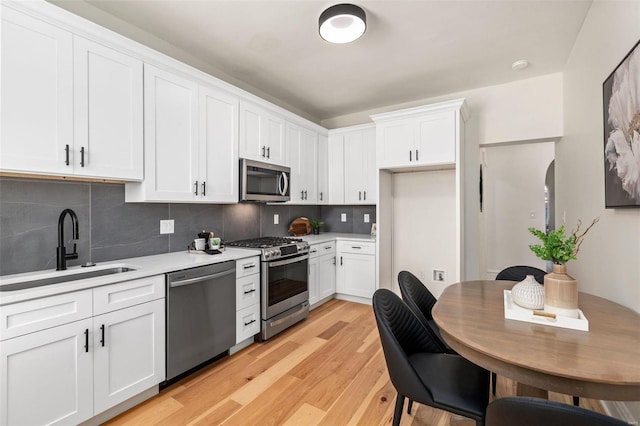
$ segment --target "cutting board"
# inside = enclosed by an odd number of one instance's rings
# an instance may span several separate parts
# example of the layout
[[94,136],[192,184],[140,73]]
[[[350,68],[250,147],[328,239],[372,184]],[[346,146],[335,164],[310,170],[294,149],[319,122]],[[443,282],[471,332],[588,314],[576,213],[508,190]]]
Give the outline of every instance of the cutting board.
[[309,218],[303,217],[298,217],[292,221],[288,230],[289,233],[295,236],[301,236],[310,234],[312,229]]

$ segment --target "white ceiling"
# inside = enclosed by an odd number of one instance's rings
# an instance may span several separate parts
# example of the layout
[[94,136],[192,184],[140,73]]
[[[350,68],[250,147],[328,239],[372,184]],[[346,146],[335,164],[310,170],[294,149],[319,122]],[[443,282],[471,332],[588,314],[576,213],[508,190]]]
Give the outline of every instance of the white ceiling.
[[[116,0],[49,0],[56,4],[170,55],[181,52],[181,60],[317,122],[351,113],[562,71],[571,49],[591,4],[591,0],[504,0],[500,1],[470,0],[412,1],[408,0],[356,1],[367,13],[367,31],[361,39],[346,45],[331,45],[318,36],[318,17],[324,9],[338,2],[308,0],[286,1],[264,0],[260,1]],[[511,63],[520,59],[528,59],[531,65],[523,71],[511,71]]]

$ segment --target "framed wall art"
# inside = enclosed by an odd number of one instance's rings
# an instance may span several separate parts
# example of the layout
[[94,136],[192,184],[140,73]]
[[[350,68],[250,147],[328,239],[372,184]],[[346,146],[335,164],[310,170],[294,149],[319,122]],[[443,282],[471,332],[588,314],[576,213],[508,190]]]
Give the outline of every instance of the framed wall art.
[[640,207],[640,51],[640,40],[603,83],[604,144],[605,188],[605,208],[630,207]]

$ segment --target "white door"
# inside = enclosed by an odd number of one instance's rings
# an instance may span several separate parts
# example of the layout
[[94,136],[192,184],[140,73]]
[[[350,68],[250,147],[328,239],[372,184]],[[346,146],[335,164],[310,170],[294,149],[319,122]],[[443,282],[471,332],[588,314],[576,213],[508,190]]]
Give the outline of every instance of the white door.
[[360,131],[356,132],[344,134],[344,141],[345,189],[345,204],[362,204],[364,200],[365,182],[365,170],[367,153],[364,151],[371,148],[364,145],[364,133]]
[[291,187],[290,192],[291,203],[299,204],[303,203],[305,198],[304,194],[306,182],[303,175],[302,168],[302,162],[303,150],[301,138],[301,129],[294,125],[288,123],[286,127],[287,153],[287,163],[291,170],[291,176],[290,183]]
[[230,95],[214,89],[200,86],[200,106],[199,110],[200,118],[200,182],[202,199],[213,202],[228,203],[237,203],[239,195],[238,188],[239,181],[238,174],[239,161],[238,156],[238,99]]
[[318,136],[317,155],[317,204],[328,204],[329,196],[329,176],[328,137],[321,135]]
[[281,165],[286,165],[286,152],[285,148],[286,144],[285,135],[285,125],[283,120],[268,113],[264,116],[266,133],[266,160],[269,162]]
[[[0,169],[7,171],[62,174],[73,173],[73,100],[72,37],[70,33],[39,20],[27,16],[2,5],[1,45],[1,85],[2,89],[1,106]],[[67,145],[69,149],[69,166],[66,161],[66,149]]]
[[417,138],[417,144],[415,153],[415,157],[417,164],[451,164],[455,162],[456,121],[455,123],[456,110],[447,112],[427,115],[418,118],[416,124],[418,133]]
[[85,319],[7,340],[0,342],[0,425],[40,425],[44,424],[67,425],[75,425],[93,417],[93,349],[90,337],[92,325],[91,319]]
[[[315,257],[309,259],[309,304],[313,305],[318,302],[319,298],[319,258]],[[317,246],[312,246],[311,251],[317,250]]]
[[328,204],[335,205],[345,204],[345,168],[344,145],[344,135],[331,135],[328,139],[328,159],[329,165],[328,169],[329,191]]
[[259,161],[266,161],[266,148],[264,138],[267,132],[263,129],[265,125],[262,111],[253,105],[244,102],[240,102],[239,124],[240,128],[239,133],[239,157]]
[[377,147],[378,166],[381,168],[389,167],[404,166],[412,164],[415,160],[415,119],[409,118],[407,119],[401,119],[377,124],[376,129],[378,142]]
[[305,198],[305,204],[317,204],[317,148],[317,134],[313,132],[303,129],[301,132],[301,137],[300,139],[302,155],[300,156],[301,174],[304,182]]
[[165,300],[161,299],[97,316],[93,318],[94,372],[94,413],[98,414],[135,395],[163,381],[165,377]]
[[338,265],[336,289],[338,293],[366,298],[371,298],[375,289],[375,256],[371,255],[348,253],[338,253],[339,260]]
[[330,255],[322,256],[318,258],[318,299],[321,300],[331,296],[336,292],[336,258],[334,254]]
[[364,147],[362,155],[364,157],[363,170],[363,177],[364,181],[363,190],[362,204],[376,204],[377,197],[376,180],[378,171],[376,165],[376,151],[375,128],[364,130],[363,135],[363,141]]
[[76,174],[90,176],[136,180],[143,180],[143,65],[141,61],[80,37],[74,36],[74,169]]
[[173,74],[145,64],[145,183],[148,200],[192,201],[196,199],[201,193],[199,177],[198,148],[198,95],[196,83]]

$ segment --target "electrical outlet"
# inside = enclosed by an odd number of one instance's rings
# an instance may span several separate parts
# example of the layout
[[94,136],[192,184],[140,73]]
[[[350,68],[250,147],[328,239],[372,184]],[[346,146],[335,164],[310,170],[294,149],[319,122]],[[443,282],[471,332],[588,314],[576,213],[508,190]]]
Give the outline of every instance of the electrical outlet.
[[364,223],[369,223],[370,221],[370,215],[368,214],[364,214]]
[[174,220],[161,220],[160,223],[160,234],[173,234],[174,232]]
[[274,214],[273,217],[273,223],[274,225],[278,225],[279,223],[279,214]]
[[442,270],[438,270],[434,269],[433,272],[433,281],[438,282],[444,282],[446,279],[446,271]]
[[347,221],[347,217],[346,213],[341,213],[341,222],[345,222]]

